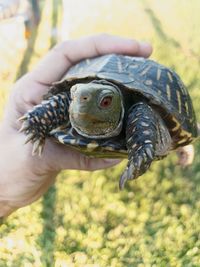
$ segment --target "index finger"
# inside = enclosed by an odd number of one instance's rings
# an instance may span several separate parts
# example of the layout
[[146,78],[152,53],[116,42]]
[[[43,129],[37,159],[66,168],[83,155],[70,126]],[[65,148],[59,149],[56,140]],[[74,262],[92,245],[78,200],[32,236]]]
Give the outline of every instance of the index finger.
[[130,55],[135,56],[148,57],[152,53],[152,49],[151,45],[145,42],[140,42],[132,39],[124,38],[106,34],[102,34],[98,35],[81,38],[76,40],[69,40],[62,43],[56,46],[51,50],[47,54],[40,62],[36,68],[30,73],[36,82],[37,81],[45,85],[48,85],[62,78],[62,77],[71,66],[83,59],[103,55],[110,53],[114,53]]

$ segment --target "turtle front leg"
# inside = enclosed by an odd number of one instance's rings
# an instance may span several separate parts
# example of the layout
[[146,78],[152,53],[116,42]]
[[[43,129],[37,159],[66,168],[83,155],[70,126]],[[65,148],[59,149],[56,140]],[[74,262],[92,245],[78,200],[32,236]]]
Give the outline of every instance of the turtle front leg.
[[64,92],[51,97],[47,100],[42,101],[41,104],[35,106],[32,110],[28,111],[25,115],[18,119],[23,122],[21,127],[19,131],[24,132],[27,137],[25,143],[29,142],[33,143],[33,148],[32,153],[33,155],[37,154],[41,155],[45,143],[45,139],[53,129],[55,129],[60,126],[67,123],[69,120],[68,107],[69,109],[69,102],[68,95]]
[[127,180],[135,179],[139,176],[146,172],[146,171],[150,166],[153,160],[158,159],[164,157],[167,153],[169,149],[171,143],[171,139],[167,128],[161,118],[147,103],[139,102],[132,107],[129,113],[127,121],[126,134],[126,138],[128,153],[128,162],[127,167],[122,175],[120,179],[119,186],[122,190]]

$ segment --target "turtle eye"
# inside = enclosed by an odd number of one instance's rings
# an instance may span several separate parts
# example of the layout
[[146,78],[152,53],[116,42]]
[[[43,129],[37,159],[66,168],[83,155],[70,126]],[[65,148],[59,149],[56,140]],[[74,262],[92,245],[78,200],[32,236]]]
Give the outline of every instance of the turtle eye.
[[103,98],[100,103],[100,107],[105,108],[109,107],[111,105],[112,101],[112,96],[107,96]]

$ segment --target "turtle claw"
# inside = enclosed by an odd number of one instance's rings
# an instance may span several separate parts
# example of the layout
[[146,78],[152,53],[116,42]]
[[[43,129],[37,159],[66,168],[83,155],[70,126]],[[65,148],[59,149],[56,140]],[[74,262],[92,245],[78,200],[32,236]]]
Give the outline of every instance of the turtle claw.
[[20,129],[19,130],[20,134],[22,132],[26,132],[29,128],[29,122],[28,121],[24,121]]
[[154,152],[151,145],[148,144],[133,153],[135,154],[130,158],[127,166],[124,172],[121,177],[119,183],[119,187],[121,191],[124,188],[126,181],[135,179],[144,173],[149,167],[151,163],[154,158]]
[[134,179],[133,175],[135,167],[133,163],[132,163],[128,166],[127,167],[124,172],[120,178],[119,185],[120,190],[124,189],[124,187],[128,179],[129,180]]
[[153,157],[152,151],[150,147],[146,147],[145,150],[146,155],[152,160],[153,160],[154,156]]
[[137,169],[140,169],[140,167],[142,163],[143,159],[142,156],[139,155],[137,161],[136,166],[137,164]]
[[18,119],[19,123],[21,121],[26,121],[28,117],[28,115],[26,114],[24,115]]
[[128,167],[127,167],[123,174],[122,174],[120,178],[119,185],[120,190],[123,190],[126,182],[128,180],[127,176],[128,177],[127,175]]
[[36,137],[34,133],[30,133],[29,136],[28,134],[24,144],[26,144],[30,142],[33,143],[32,155],[35,156],[35,155],[39,155],[41,157],[43,150],[45,141],[44,138],[40,138]]
[[37,155],[41,156],[43,149],[45,141],[43,135],[41,134],[39,135],[36,130],[32,127],[32,125],[29,120],[29,118],[27,114],[26,114],[17,120],[22,121],[23,121],[21,128],[19,130],[20,134],[21,132],[25,133],[26,137],[24,144],[30,143],[29,142],[33,144],[32,155]]
[[41,157],[43,151],[44,145],[44,141],[43,139],[39,139],[35,141],[33,145],[32,153],[33,157],[35,155],[39,155]]
[[34,142],[32,141],[36,138],[35,137],[33,133],[29,133],[31,134],[28,134],[24,143],[25,144],[29,143],[30,142]]

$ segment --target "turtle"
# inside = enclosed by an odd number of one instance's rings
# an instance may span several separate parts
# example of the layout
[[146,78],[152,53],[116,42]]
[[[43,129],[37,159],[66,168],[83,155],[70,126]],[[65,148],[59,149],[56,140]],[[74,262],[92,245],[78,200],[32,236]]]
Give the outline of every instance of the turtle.
[[190,144],[198,135],[197,123],[192,102],[187,90],[178,74],[171,69],[151,59],[114,54],[105,55],[83,60],[70,68],[60,81],[54,82],[40,104],[35,106],[21,117],[22,125],[20,131],[27,135],[26,143],[29,142],[33,143],[33,155],[37,154],[41,155],[47,137],[52,137],[57,141],[65,145],[69,146],[90,157],[115,158],[128,158],[128,162],[118,184],[121,190],[127,181],[139,177],[147,171],[153,161],[162,159],[171,151]]

